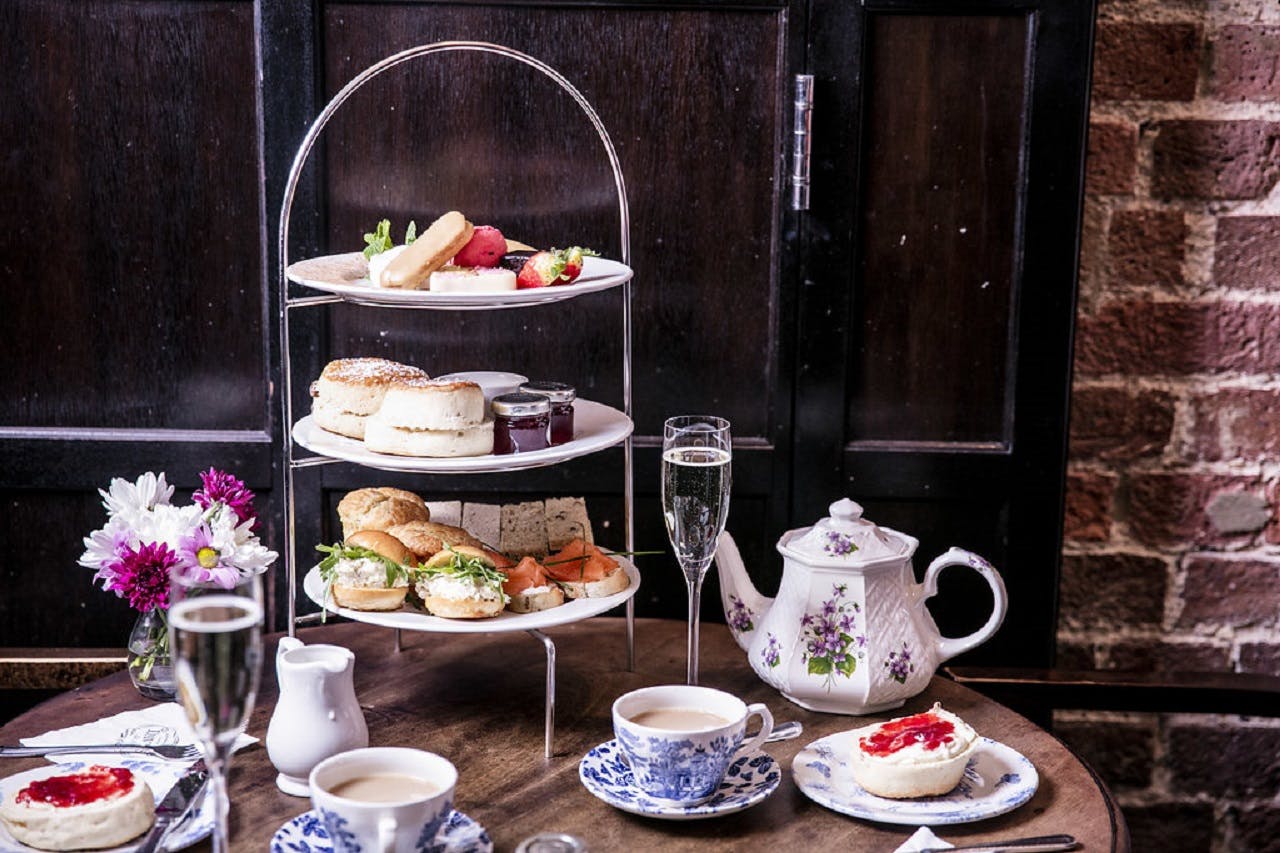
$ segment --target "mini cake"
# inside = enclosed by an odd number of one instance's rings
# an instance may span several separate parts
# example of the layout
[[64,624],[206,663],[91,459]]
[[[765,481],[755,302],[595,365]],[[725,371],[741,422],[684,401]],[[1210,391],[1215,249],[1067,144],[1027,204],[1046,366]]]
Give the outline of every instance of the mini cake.
[[853,732],[855,743],[851,765],[855,781],[868,792],[881,797],[897,799],[942,795],[957,787],[968,760],[979,742],[976,732],[958,717],[935,703],[931,710],[858,729]]
[[47,777],[10,792],[0,804],[0,819],[16,840],[28,846],[44,850],[77,850],[115,847],[144,833],[153,823],[155,805],[153,795],[148,785],[127,769],[94,765],[80,772]]

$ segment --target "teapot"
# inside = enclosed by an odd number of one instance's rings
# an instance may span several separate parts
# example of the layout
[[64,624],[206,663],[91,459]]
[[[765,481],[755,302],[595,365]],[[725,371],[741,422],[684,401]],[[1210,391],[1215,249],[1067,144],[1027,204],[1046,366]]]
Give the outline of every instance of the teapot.
[[[846,497],[830,505],[830,517],[804,528],[786,531],[776,545],[784,560],[783,577],[777,598],[766,598],[753,587],[731,535],[722,532],[714,555],[728,627],[757,674],[791,701],[813,711],[848,714],[869,714],[897,707],[925,689],[939,664],[986,641],[1000,626],[1008,609],[1003,579],[986,559],[955,546],[929,563],[922,584],[915,583],[911,559],[919,543],[915,538],[862,519],[862,507]],[[994,599],[993,610],[983,627],[966,637],[943,638],[924,603],[937,593],[938,574],[952,565],[973,568],[989,583]]]
[[355,655],[343,646],[320,644],[308,646],[295,637],[284,637],[279,641],[276,663],[279,697],[268,727],[266,745],[270,759],[279,772],[276,781],[280,790],[294,796],[310,796],[308,778],[312,768],[323,760],[338,753],[368,746],[369,741],[367,725],[355,694],[353,679]]

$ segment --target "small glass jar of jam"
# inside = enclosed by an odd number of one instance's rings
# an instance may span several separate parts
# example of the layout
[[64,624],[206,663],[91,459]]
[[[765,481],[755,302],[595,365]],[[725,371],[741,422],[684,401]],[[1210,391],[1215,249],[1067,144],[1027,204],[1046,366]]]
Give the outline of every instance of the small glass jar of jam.
[[550,446],[562,445],[574,439],[574,411],[573,404],[576,397],[575,388],[565,383],[548,381],[532,381],[521,384],[520,392],[536,394],[545,397],[550,403]]
[[515,392],[494,396],[491,405],[494,416],[494,454],[509,454],[544,449],[548,447],[551,405],[546,397],[532,393]]

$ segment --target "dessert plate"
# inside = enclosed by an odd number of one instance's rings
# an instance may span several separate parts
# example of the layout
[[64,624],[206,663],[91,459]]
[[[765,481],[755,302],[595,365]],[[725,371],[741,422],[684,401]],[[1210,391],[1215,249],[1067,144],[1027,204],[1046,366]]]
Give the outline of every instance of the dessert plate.
[[[322,820],[314,811],[308,811],[286,822],[273,836],[270,848],[271,853],[332,853],[333,847]],[[483,827],[464,813],[454,810],[436,836],[435,843],[430,849],[431,853],[493,853],[493,844]]]
[[[161,762],[133,759],[96,761],[92,763],[104,766],[127,767],[150,786],[158,803],[168,791],[189,768],[189,764],[180,762]],[[190,846],[211,834],[213,823],[213,803],[205,796],[185,819],[170,830],[164,841],[164,850],[176,851]],[[51,776],[75,773],[87,768],[91,764],[83,762],[69,762],[32,769],[0,780],[0,800],[8,796],[10,792],[24,787],[31,782]],[[4,824],[0,822],[0,853],[40,853],[36,849],[23,844],[13,838]],[[131,843],[103,850],[99,853],[130,853],[138,848],[138,842]]]
[[318,454],[382,470],[431,473],[472,473],[520,470],[548,466],[611,447],[625,440],[632,432],[634,422],[622,412],[600,403],[579,399],[574,402],[574,439],[564,444],[544,449],[511,454],[440,458],[399,456],[370,451],[362,441],[322,430],[308,414],[295,424],[292,434],[295,441],[303,447]]
[[805,795],[827,808],[858,818],[886,823],[936,826],[976,821],[1006,813],[1022,805],[1033,796],[1038,786],[1038,773],[1028,759],[1013,749],[989,738],[983,738],[967,765],[960,783],[950,793],[940,796],[898,800],[879,797],[867,792],[855,782],[847,758],[855,747],[853,732],[843,732],[822,738],[804,747],[793,760],[792,769],[796,784]]
[[397,629],[452,633],[491,633],[540,629],[579,621],[604,612],[624,603],[636,593],[640,584],[640,573],[629,560],[617,554],[611,554],[630,578],[629,587],[612,595],[600,598],[568,599],[562,605],[531,613],[517,613],[505,610],[496,616],[479,619],[452,619],[431,615],[407,606],[397,611],[359,611],[337,606],[332,600],[325,602],[324,583],[317,568],[312,568],[304,578],[304,592],[313,602],[333,613],[361,622]]
[[780,769],[772,757],[762,752],[741,756],[733,761],[716,793],[709,800],[685,806],[672,805],[653,800],[635,788],[632,771],[615,739],[591,749],[579,764],[579,776],[582,783],[592,794],[614,807],[634,814],[668,820],[692,820],[729,814],[744,810],[762,801],[777,789],[781,778]]
[[582,274],[570,284],[495,293],[465,293],[391,289],[373,287],[368,277],[368,263],[361,251],[313,258],[292,263],[285,270],[290,281],[338,295],[346,301],[376,306],[422,308],[453,310],[486,310],[546,304],[619,286],[633,277],[631,268],[617,261],[593,257],[584,258]]

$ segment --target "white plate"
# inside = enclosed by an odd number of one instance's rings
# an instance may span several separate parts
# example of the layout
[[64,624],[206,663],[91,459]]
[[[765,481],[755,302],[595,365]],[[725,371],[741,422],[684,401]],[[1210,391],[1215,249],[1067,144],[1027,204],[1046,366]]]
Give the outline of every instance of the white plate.
[[[286,822],[276,833],[272,840],[270,849],[271,853],[333,853],[333,845],[321,818],[313,811],[308,811]],[[432,850],[441,853],[492,853],[493,845],[485,829],[467,815],[454,810],[435,838]]]
[[[122,760],[108,756],[101,756],[102,760],[91,762],[104,766],[127,767],[150,786],[157,803],[189,768],[189,764],[181,762],[161,762],[127,758]],[[168,832],[164,845],[165,850],[176,851],[192,845],[209,835],[213,825],[213,805],[210,797],[203,797],[197,810]],[[88,767],[89,763],[69,762],[37,768],[0,780],[0,800],[8,797],[11,791],[24,787],[31,782],[52,776],[76,773]],[[40,853],[34,848],[29,847],[15,840],[4,825],[0,822],[0,853]],[[102,850],[101,853],[128,853],[137,849],[139,845],[137,839],[124,845]]]
[[497,293],[445,293],[420,290],[404,290],[373,287],[368,277],[368,262],[360,251],[314,258],[291,263],[285,272],[290,281],[342,296],[344,300],[373,306],[427,308],[450,310],[484,310],[545,304],[615,287],[631,279],[633,275],[631,268],[617,261],[593,257],[584,258],[582,274],[570,284]]
[[822,738],[804,747],[792,762],[793,778],[803,793],[823,806],[851,816],[885,823],[935,826],[976,821],[1009,812],[1027,802],[1038,788],[1038,773],[1028,759],[1011,748],[988,738],[981,738],[979,747],[969,760],[960,784],[948,794],[932,797],[896,800],[872,795],[856,784],[848,759],[855,747],[854,732],[848,731]]
[[[451,619],[430,615],[414,609],[407,605],[400,611],[360,611],[339,607],[330,601],[327,607],[328,611],[360,622],[399,629],[449,633],[491,633],[539,629],[579,621],[604,612],[624,603],[637,593],[640,583],[640,575],[635,566],[623,556],[612,555],[626,572],[631,581],[627,588],[607,597],[570,600],[566,599],[565,603],[547,610],[523,614],[505,611],[494,617],[479,619]],[[313,567],[304,578],[304,592],[316,604],[324,607],[324,583],[317,568]]]
[[633,422],[622,412],[600,403],[579,399],[574,402],[575,436],[571,442],[545,449],[512,454],[440,458],[399,456],[371,451],[359,440],[329,432],[318,427],[310,415],[304,417],[294,425],[293,438],[302,447],[319,454],[382,470],[431,473],[476,473],[520,470],[548,466],[611,447],[624,441],[633,431]]
[[683,806],[655,801],[634,788],[632,771],[615,739],[591,749],[581,761],[579,767],[580,782],[595,796],[618,809],[643,816],[669,820],[690,820],[719,816],[744,810],[762,801],[777,789],[781,778],[780,768],[770,756],[760,751],[735,758],[716,792],[707,801]]

